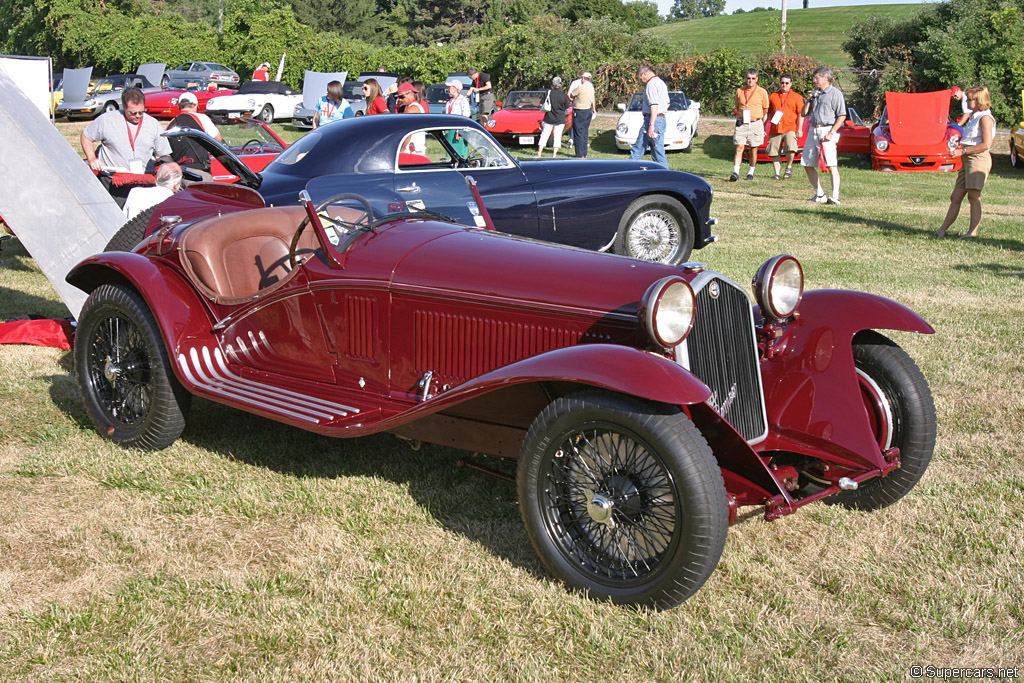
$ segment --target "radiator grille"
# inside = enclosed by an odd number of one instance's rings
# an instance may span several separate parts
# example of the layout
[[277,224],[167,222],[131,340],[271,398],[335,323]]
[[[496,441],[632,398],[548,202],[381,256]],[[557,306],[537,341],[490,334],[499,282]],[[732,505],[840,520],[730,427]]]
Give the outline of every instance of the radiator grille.
[[696,296],[696,315],[692,331],[683,345],[677,346],[676,360],[688,368],[712,390],[711,404],[749,442],[761,441],[767,435],[767,424],[759,366],[759,361],[750,300],[744,291],[733,283],[718,276],[697,278],[693,283]]
[[579,343],[584,335],[569,329],[525,323],[508,322],[473,316],[449,314],[419,310],[415,314],[415,332],[416,366],[419,371],[432,370],[435,378],[447,383],[459,383],[508,364],[558,348],[568,347]]

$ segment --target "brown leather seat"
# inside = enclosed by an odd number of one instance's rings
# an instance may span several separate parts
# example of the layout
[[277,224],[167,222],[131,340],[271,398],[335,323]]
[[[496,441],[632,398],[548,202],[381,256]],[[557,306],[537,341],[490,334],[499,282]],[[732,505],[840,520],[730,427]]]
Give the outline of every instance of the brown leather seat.
[[[179,248],[182,265],[201,292],[219,304],[236,304],[273,290],[284,284],[294,273],[289,262],[289,248],[292,237],[306,215],[304,208],[296,206],[258,209],[238,212],[204,220],[189,228],[182,237]],[[298,256],[307,255],[319,248],[314,229],[307,224],[300,239],[297,252]]]

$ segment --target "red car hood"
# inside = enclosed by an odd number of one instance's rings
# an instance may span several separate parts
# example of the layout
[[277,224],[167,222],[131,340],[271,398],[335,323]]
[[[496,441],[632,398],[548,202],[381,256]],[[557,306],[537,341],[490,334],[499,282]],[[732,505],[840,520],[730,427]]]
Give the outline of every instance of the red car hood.
[[885,92],[890,137],[893,142],[900,145],[923,145],[940,143],[944,140],[949,119],[950,90],[919,93],[907,93]]

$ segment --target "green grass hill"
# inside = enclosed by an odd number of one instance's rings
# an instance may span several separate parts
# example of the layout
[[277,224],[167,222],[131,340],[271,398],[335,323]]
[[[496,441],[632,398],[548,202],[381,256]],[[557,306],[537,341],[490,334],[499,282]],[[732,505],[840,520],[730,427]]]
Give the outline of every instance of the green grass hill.
[[[787,16],[790,48],[800,54],[808,56],[834,67],[850,67],[850,56],[841,49],[848,31],[856,21],[872,15],[887,15],[902,20],[926,8],[925,4],[899,4],[799,9],[788,9]],[[780,11],[761,11],[671,23],[647,30],[682,48],[701,54],[723,47],[730,47],[749,55],[774,51],[778,49]]]

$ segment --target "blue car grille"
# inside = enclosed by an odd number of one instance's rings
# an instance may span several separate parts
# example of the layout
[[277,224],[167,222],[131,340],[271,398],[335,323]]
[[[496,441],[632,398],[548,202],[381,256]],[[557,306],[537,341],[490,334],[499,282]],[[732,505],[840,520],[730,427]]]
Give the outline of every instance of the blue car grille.
[[767,435],[767,421],[759,365],[759,359],[750,299],[740,287],[716,274],[706,272],[692,282],[696,296],[696,312],[693,328],[687,340],[676,349],[676,361],[686,367],[713,391],[708,402],[750,443],[761,441]]

